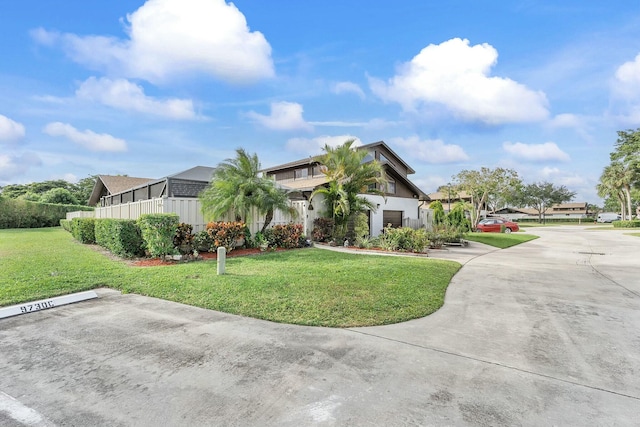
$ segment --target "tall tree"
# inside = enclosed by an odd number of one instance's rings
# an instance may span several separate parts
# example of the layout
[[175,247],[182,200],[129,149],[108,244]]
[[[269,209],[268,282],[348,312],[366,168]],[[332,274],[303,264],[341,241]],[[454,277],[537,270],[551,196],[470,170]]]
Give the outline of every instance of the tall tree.
[[265,217],[264,231],[271,222],[276,209],[288,212],[295,217],[296,211],[290,206],[286,191],[277,187],[274,181],[260,175],[261,166],[256,154],[248,154],[244,149],[240,148],[236,150],[236,157],[222,162],[215,168],[210,184],[199,196],[204,214],[216,219],[220,219],[230,214],[238,221],[249,222],[251,209],[256,208]]
[[538,212],[539,222],[543,222],[543,215],[547,208],[555,204],[559,204],[567,202],[573,199],[575,192],[570,191],[564,186],[557,186],[548,182],[540,182],[526,185],[521,188],[519,196],[516,196],[516,200],[523,206],[533,208]]
[[327,211],[328,215],[334,219],[337,228],[345,231],[348,220],[355,215],[366,210],[376,211],[376,205],[362,194],[371,194],[385,196],[384,188],[388,183],[383,165],[375,159],[367,162],[364,161],[368,153],[363,150],[358,150],[353,146],[354,140],[349,140],[335,148],[325,144],[324,154],[318,157],[318,162],[324,166],[322,170],[329,182],[327,187],[318,188],[312,193],[311,198],[318,194],[324,194]]
[[626,219],[631,213],[631,200],[630,173],[620,161],[613,161],[610,165],[606,166],[601,174],[599,183],[596,187],[599,197],[614,197],[618,200],[622,217]]
[[487,207],[490,199],[507,198],[512,197],[514,189],[518,188],[522,184],[516,171],[511,169],[499,168],[492,169],[483,167],[479,170],[463,170],[453,177],[457,191],[464,191],[471,196],[471,203],[473,207],[472,216],[472,226],[475,228],[480,218],[481,211]]
[[631,192],[632,188],[640,186],[640,128],[635,130],[617,131],[618,138],[615,144],[615,150],[610,155],[611,161],[611,165],[616,168],[619,178],[618,182],[624,195],[625,203],[625,208],[622,216],[624,220],[633,214]]

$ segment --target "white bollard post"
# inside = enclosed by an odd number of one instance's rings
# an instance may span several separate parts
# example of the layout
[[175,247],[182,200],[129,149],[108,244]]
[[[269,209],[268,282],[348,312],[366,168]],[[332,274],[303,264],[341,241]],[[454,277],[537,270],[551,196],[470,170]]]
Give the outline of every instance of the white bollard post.
[[225,274],[226,254],[226,248],[224,247],[218,247],[217,252],[217,274],[219,275],[223,275]]

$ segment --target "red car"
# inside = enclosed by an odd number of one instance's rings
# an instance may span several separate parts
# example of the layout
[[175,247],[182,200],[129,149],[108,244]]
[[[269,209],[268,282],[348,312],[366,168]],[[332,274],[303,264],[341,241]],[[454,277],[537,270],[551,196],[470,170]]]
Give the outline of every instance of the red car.
[[519,227],[517,223],[509,221],[505,219],[499,218],[487,218],[480,221],[477,226],[476,229],[477,232],[501,232],[508,233],[515,232],[519,231]]

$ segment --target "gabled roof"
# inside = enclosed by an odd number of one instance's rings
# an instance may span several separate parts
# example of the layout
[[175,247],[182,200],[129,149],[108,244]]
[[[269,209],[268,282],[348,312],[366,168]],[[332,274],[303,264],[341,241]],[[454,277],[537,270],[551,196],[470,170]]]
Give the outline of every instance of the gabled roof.
[[99,202],[102,193],[105,188],[108,194],[115,194],[146,183],[151,180],[148,178],[143,178],[124,176],[98,175],[88,203],[89,206],[93,206]]
[[[320,154],[315,156],[310,156],[306,158],[297,160],[283,164],[267,168],[262,169],[262,173],[270,173],[279,170],[283,170],[316,163],[319,163]],[[416,172],[383,141],[380,141],[356,147],[352,147],[358,150],[369,149],[379,146],[384,146],[398,161],[401,164],[407,169],[407,174],[413,174]],[[384,164],[390,164],[387,162],[381,162]]]
[[187,180],[209,182],[211,181],[211,178],[215,168],[211,167],[201,166],[197,166],[168,176],[168,178],[182,179]]
[[373,148],[377,146],[382,146],[388,150],[407,170],[407,174],[414,174],[415,172],[404,160],[383,141],[377,141],[379,142],[369,143],[355,148],[360,149],[366,149]]
[[451,199],[452,201],[457,200],[469,199],[472,197],[465,191],[458,192],[451,192],[450,194],[446,192],[436,192],[428,194],[429,198],[434,201],[437,200],[441,201]]

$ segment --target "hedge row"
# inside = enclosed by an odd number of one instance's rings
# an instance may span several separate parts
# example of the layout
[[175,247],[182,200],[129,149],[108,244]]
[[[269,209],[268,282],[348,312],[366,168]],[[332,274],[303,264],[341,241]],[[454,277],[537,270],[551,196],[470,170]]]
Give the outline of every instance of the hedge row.
[[[251,245],[246,225],[242,222],[210,222],[204,231],[192,235],[192,227],[188,224],[178,223],[179,217],[175,214],[147,214],[141,216],[138,220],[112,219],[78,218],[60,221],[60,225],[82,243],[97,243],[119,256],[130,257],[141,255],[145,253],[155,257],[177,254],[179,248],[184,253],[203,250],[214,252],[222,245],[229,251],[234,249],[238,240],[245,239],[245,245]],[[271,247],[295,248],[304,246],[303,225],[287,224],[277,225],[267,230],[261,238]]]
[[60,225],[60,219],[65,219],[68,212],[79,211],[90,211],[94,209],[86,206],[53,204],[34,202],[23,200],[0,197],[0,229],[19,228],[30,228],[53,227]]
[[632,220],[625,220],[613,221],[612,223],[614,228],[636,228],[640,227],[640,219],[636,219]]
[[[546,223],[591,223],[595,221],[595,219],[591,217],[583,218],[550,218],[548,217],[543,220]],[[538,218],[519,218],[514,220],[515,222],[520,223],[538,223],[540,222]]]
[[124,257],[132,257],[139,256],[144,254],[144,244],[140,230],[135,220],[123,219],[98,219],[95,223],[95,239],[97,244],[107,249],[114,254]]
[[95,226],[96,218],[73,218],[71,221],[71,233],[75,239],[85,244],[92,244],[96,242],[95,237]]

